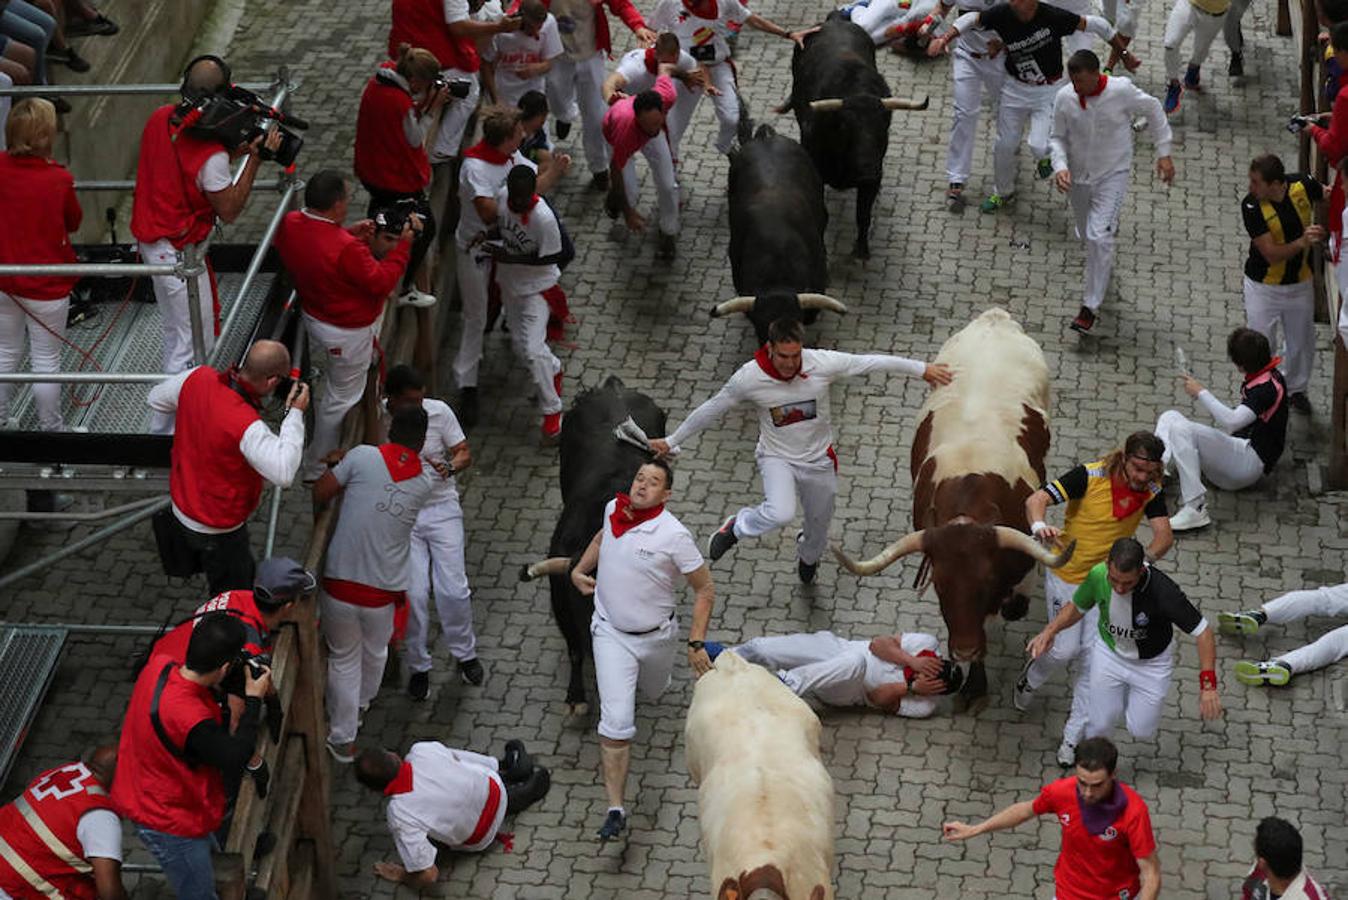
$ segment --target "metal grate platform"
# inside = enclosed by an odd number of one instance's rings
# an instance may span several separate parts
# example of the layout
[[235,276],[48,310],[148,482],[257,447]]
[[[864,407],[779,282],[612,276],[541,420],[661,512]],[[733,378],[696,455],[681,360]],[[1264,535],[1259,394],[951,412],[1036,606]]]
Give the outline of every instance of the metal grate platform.
[[4,782],[26,736],[28,728],[46,693],[56,670],[67,635],[66,629],[58,627],[19,625],[0,629],[0,783]]

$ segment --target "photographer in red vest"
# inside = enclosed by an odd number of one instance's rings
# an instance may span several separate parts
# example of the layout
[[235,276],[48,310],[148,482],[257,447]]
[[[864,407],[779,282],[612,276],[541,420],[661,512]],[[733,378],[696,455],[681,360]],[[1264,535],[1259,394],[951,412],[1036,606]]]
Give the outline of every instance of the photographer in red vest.
[[[151,264],[175,264],[178,253],[207,239],[217,216],[227,224],[236,220],[247,203],[260,162],[261,147],[273,150],[280,146],[281,134],[275,129],[236,151],[249,157],[239,181],[234,183],[230,167],[231,155],[221,144],[192,135],[185,127],[186,112],[181,105],[168,104],[156,110],[145,125],[141,140],[131,225],[143,262]],[[176,275],[153,276],[153,286],[163,325],[163,372],[174,375],[191,367],[194,360],[187,283]],[[231,83],[229,66],[216,56],[201,56],[188,64],[181,89],[184,102],[202,98]],[[210,355],[218,330],[217,301],[212,274],[205,271],[197,280],[206,354]],[[172,416],[156,415],[150,430],[167,434],[173,430]]]
[[[241,661],[246,636],[243,623],[227,613],[212,613],[200,620],[192,633],[183,664],[164,654],[154,654],[137,679],[120,734],[118,777],[113,784],[112,801],[119,812],[134,824],[143,842],[158,861],[179,900],[216,900],[211,852],[217,846],[213,835],[224,819],[227,802],[226,782],[240,779],[257,742],[263,697],[272,689],[270,668]],[[244,665],[246,708],[235,725],[224,712],[216,689],[237,665]]]
[[0,808],[0,900],[34,900],[60,896],[74,900],[125,900],[129,897],[121,879],[122,827],[108,794],[117,764],[117,748],[103,745],[86,753],[82,760],[42,772],[14,802]]
[[204,365],[159,383],[147,395],[147,404],[158,413],[177,414],[178,422],[171,453],[172,538],[194,569],[205,573],[211,595],[234,589],[249,589],[253,584],[254,564],[246,523],[261,498],[264,480],[283,487],[290,485],[299,467],[304,443],[303,412],[309,401],[308,385],[296,380],[287,401],[288,410],[277,435],[260,418],[261,403],[291,371],[289,350],[279,342],[259,339],[250,348],[241,367],[223,372]]

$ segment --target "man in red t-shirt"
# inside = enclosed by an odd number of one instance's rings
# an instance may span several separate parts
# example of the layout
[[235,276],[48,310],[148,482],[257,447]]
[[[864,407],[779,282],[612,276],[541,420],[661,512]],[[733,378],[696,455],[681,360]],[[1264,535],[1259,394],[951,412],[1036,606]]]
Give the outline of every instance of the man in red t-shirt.
[[1090,738],[1076,745],[1075,774],[1046,785],[1035,799],[1019,802],[974,825],[956,821],[943,824],[945,840],[958,841],[984,833],[1016,827],[1038,815],[1055,814],[1063,828],[1062,846],[1054,872],[1055,900],[1156,900],[1162,880],[1147,805],[1135,791],[1114,779],[1118,749],[1106,738]]

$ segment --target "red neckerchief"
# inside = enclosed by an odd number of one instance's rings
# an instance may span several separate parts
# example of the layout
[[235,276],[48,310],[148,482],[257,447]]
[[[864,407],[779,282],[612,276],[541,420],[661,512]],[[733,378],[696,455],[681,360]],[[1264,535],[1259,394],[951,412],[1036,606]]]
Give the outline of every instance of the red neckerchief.
[[1078,94],[1078,98],[1082,109],[1086,109],[1086,102],[1087,98],[1097,96],[1101,94],[1105,88],[1109,77],[1105,74],[1101,74],[1095,88],[1090,92],[1086,94]]
[[383,792],[384,796],[392,796],[410,792],[413,788],[413,768],[409,762],[403,761],[397,774],[385,788]]
[[389,442],[378,447],[379,451],[385,462],[392,480],[396,483],[418,476],[422,471],[422,466],[419,454],[411,449],[395,443]]
[[[917,673],[911,668],[906,665],[903,669],[904,679],[910,686],[917,676]],[[938,654],[930,649],[920,651],[917,655],[919,657],[927,657],[938,658]]]
[[468,158],[479,159],[494,165],[504,165],[510,161],[511,156],[490,145],[483,140],[464,151],[463,155]]
[[1275,356],[1267,365],[1256,372],[1245,375],[1244,379],[1244,383],[1248,384],[1257,379],[1261,376],[1279,366],[1282,361],[1281,357]]
[[797,377],[804,379],[808,377],[803,370],[803,361],[802,367],[795,375],[789,378],[780,373],[772,362],[769,353],[769,344],[765,344],[755,352],[754,360],[764,372],[774,379],[785,382]]
[[[713,20],[718,19],[718,9],[716,0],[683,0],[684,7],[695,17]],[[709,12],[705,15],[701,12],[698,12],[699,8],[709,8]]]
[[1133,490],[1125,480],[1111,476],[1110,480],[1112,501],[1112,513],[1115,519],[1124,519],[1134,514],[1150,500],[1152,494],[1149,486],[1139,491]]
[[645,69],[654,76],[658,70],[658,63],[656,55],[656,50],[652,48],[645,49],[644,58]]
[[539,194],[533,194],[528,206],[524,211],[516,213],[519,217],[521,223],[527,226],[529,215],[539,202],[540,198]]
[[663,504],[650,508],[638,510],[631,506],[631,498],[627,493],[619,492],[615,498],[615,508],[609,519],[613,534],[615,538],[621,537],[626,531],[658,516],[665,510]]

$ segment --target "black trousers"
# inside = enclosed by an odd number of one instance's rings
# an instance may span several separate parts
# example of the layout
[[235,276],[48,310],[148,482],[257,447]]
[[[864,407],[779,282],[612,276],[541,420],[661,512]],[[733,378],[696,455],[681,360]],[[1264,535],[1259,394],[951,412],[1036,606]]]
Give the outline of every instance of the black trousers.
[[422,191],[410,193],[388,191],[361,181],[371,198],[367,211],[367,217],[373,219],[376,213],[391,206],[397,201],[410,199],[416,201],[416,212],[423,220],[423,231],[413,242],[408,266],[402,282],[402,289],[407,290],[413,286],[415,277],[436,235],[436,224],[429,201]]
[[201,570],[206,576],[211,596],[230,590],[250,590],[253,586],[255,563],[246,522],[233,531],[221,534],[205,534],[191,530],[179,522],[185,543],[197,554]]

